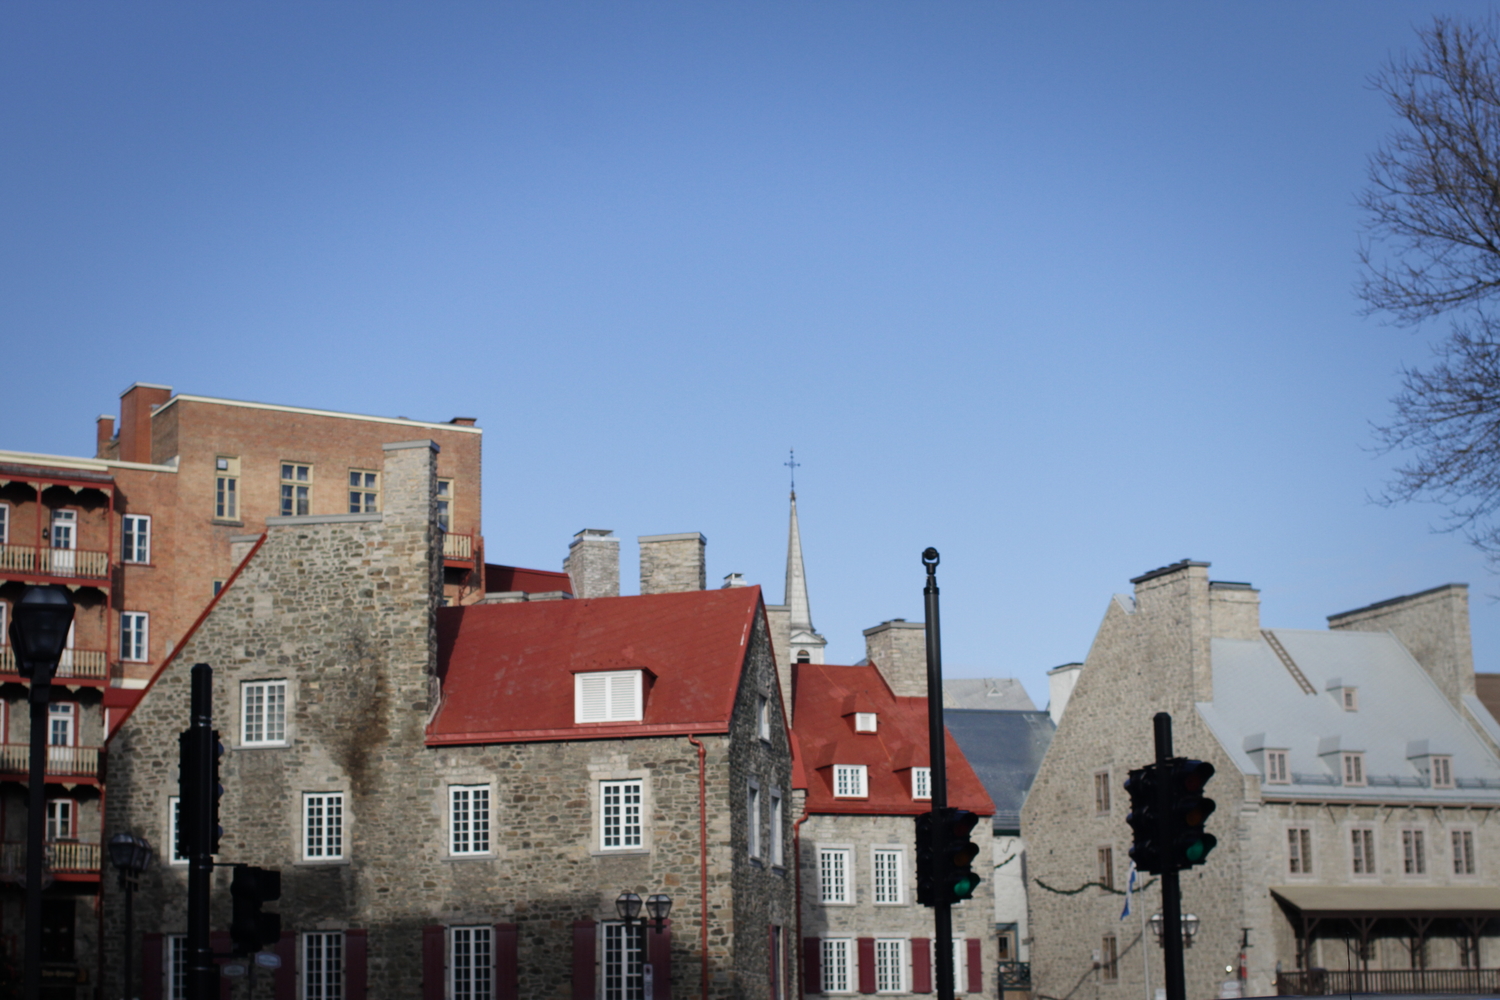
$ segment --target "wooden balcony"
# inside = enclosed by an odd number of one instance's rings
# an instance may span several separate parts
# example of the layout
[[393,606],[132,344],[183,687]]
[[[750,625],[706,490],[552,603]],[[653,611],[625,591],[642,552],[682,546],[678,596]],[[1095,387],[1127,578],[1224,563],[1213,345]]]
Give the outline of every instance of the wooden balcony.
[[[98,874],[102,858],[100,845],[68,841],[55,841],[48,844],[46,850],[46,867],[52,874]],[[0,879],[14,881],[25,872],[27,846],[25,842],[7,842],[0,845]]]
[[[92,780],[97,779],[99,772],[99,747],[47,746],[46,774],[49,779],[76,779]],[[24,779],[29,775],[30,748],[28,744],[0,743],[0,774],[13,781],[18,776]]]
[[445,533],[443,537],[443,555],[445,564],[454,564],[472,566],[474,558],[473,549],[473,534],[467,534]]
[[0,574],[49,577],[67,579],[106,580],[109,576],[109,558],[107,552],[14,545],[2,545],[0,549]]
[[[61,682],[72,680],[108,681],[108,667],[105,652],[101,650],[79,649],[67,649],[60,661],[54,679]],[[0,674],[16,675],[18,671],[12,646],[0,646]]]
[[1500,969],[1422,969],[1402,970],[1316,969],[1278,972],[1276,983],[1278,995],[1295,996],[1380,993],[1409,994],[1453,993],[1466,994],[1486,994],[1500,991]]

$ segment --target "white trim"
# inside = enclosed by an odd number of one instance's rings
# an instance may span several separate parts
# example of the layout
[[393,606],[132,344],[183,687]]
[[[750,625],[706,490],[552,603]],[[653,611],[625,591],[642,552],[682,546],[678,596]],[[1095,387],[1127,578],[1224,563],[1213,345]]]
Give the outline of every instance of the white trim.
[[[123,563],[135,565],[144,565],[151,564],[152,522],[152,515],[140,514],[121,514],[121,558]],[[130,558],[142,548],[144,548],[144,558]],[[134,539],[134,546],[127,545],[127,538]],[[131,522],[135,523],[136,531],[130,531]],[[144,534],[144,546],[140,545],[142,534]],[[140,529],[140,523],[144,522],[144,533]]]
[[[897,994],[909,992],[910,943],[908,938],[887,936],[876,938],[874,944],[875,980],[876,994]],[[894,986],[881,987],[882,950],[894,951],[894,970],[896,978]]]
[[[448,856],[455,857],[493,856],[493,803],[494,797],[489,783],[478,784],[451,784],[447,786],[447,836]],[[459,794],[466,794],[468,798],[465,804],[466,828],[462,831],[464,843],[460,846],[456,802]],[[482,795],[482,804],[475,801]],[[482,842],[482,846],[473,846]]]
[[[310,931],[301,933],[298,945],[298,1000],[341,1000],[345,997],[347,941],[343,931]],[[313,988],[313,967],[314,956],[309,956],[309,946],[315,939],[320,943],[322,953],[315,958],[326,965],[321,971],[326,979],[317,990]],[[329,956],[329,945],[336,943],[336,955]]]
[[[903,845],[885,844],[871,846],[871,900],[873,905],[880,906],[904,905],[906,901],[906,870],[905,851]],[[894,857],[894,898],[881,898],[882,860],[888,865]],[[892,875],[886,872],[888,878]]]
[[[820,973],[822,981],[815,992],[827,994],[854,994],[858,989],[858,965],[857,946],[854,937],[822,937],[820,944]],[[833,958],[836,951],[841,964],[841,976],[832,975],[834,968]]]
[[[301,860],[307,862],[332,862],[345,860],[346,826],[346,797],[343,791],[303,791],[301,798],[301,819],[302,841]],[[321,809],[316,825],[319,842],[316,848],[313,843],[315,825],[313,808]]]
[[153,416],[162,412],[179,401],[202,403],[345,419],[481,434],[483,428],[445,423],[437,423],[300,407],[207,397],[188,394],[177,394],[153,411]]
[[173,867],[186,866],[190,859],[185,855],[177,855],[177,829],[180,817],[180,796],[172,795],[167,798],[166,843],[163,853],[167,859],[168,865]]
[[[239,714],[239,746],[244,747],[278,747],[289,745],[290,699],[290,684],[284,677],[241,681],[239,688],[240,697]],[[247,691],[257,687],[263,688],[260,725],[262,738],[252,740],[248,738],[249,725]],[[276,685],[281,689],[280,735],[275,738],[268,737],[272,730],[270,714],[265,703],[266,697]]]
[[[492,924],[449,926],[446,936],[446,996],[458,1000],[488,1000],[494,996],[494,929]],[[458,950],[460,936],[468,936],[467,944],[470,952],[466,966],[472,973],[471,980],[463,991],[459,992],[457,977],[459,971]]]
[[[113,460],[86,459],[68,456],[0,450],[0,462],[70,469],[76,469],[100,472],[107,472],[111,468],[123,468],[157,472],[170,472],[175,474],[178,470],[176,466],[129,462]],[[100,484],[100,488],[113,484]]]
[[747,852],[750,857],[758,860],[762,859],[761,807],[762,795],[759,783],[753,778],[747,781]]
[[[643,777],[599,779],[597,787],[598,801],[598,848],[601,852],[638,851],[646,849],[646,783]],[[606,798],[611,785],[621,788],[620,799],[613,807],[619,811],[612,814]],[[613,845],[607,843],[613,818],[615,829],[614,834],[620,842]],[[631,802],[625,786],[634,786],[635,801]]]
[[[855,891],[853,866],[854,850],[849,846],[820,846],[815,849],[816,876],[818,887],[818,900],[821,905],[842,906],[855,904]],[[835,887],[833,878],[824,877],[826,873],[836,876],[838,893],[831,893],[830,889]]]
[[[641,721],[643,717],[643,669],[620,671],[581,672],[574,675],[575,724],[588,723]],[[634,690],[629,691],[631,702],[627,710],[617,703],[621,681]],[[596,689],[589,692],[589,697],[601,699],[597,705],[585,707],[585,685]]]
[[[863,799],[868,798],[868,778],[867,765],[833,764],[833,793],[835,798]],[[853,779],[854,789],[846,792],[840,792],[841,780],[846,777]]]

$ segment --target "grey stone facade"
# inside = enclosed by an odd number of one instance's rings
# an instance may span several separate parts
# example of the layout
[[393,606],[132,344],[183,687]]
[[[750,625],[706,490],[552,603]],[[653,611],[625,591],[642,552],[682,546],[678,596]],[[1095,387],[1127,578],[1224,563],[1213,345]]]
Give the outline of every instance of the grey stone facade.
[[863,632],[868,660],[877,665],[896,696],[925,698],[927,694],[927,669],[925,627],[924,623],[895,619],[880,624]]
[[640,556],[640,593],[644,595],[706,589],[706,539],[699,532],[683,533],[638,537]]
[[617,597],[620,593],[619,539],[609,529],[585,529],[575,534],[563,567],[571,579],[574,597],[582,599],[597,597]]

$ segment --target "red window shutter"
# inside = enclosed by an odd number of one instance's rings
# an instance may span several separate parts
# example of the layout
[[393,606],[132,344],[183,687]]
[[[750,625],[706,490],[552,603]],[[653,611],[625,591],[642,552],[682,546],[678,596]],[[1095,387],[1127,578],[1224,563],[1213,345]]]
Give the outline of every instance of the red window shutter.
[[653,967],[654,982],[653,995],[646,1000],[670,1000],[672,975],[671,950],[672,935],[671,920],[667,919],[660,934],[656,932],[654,922],[648,925],[648,961]]
[[514,924],[497,924],[494,928],[494,987],[496,1000],[519,1000],[518,985],[518,927]]
[[445,927],[439,925],[428,925],[423,927],[422,955],[423,973],[422,1000],[444,1000],[446,990],[445,971],[446,945]]
[[367,932],[362,929],[351,929],[344,933],[344,974],[345,1000],[367,1000],[368,951]]
[[803,943],[804,947],[804,991],[808,993],[822,993],[821,970],[821,940],[817,938],[805,938]]
[[284,931],[274,950],[281,960],[281,967],[274,971],[273,976],[275,1000],[296,1000],[297,992],[297,937],[294,932]]
[[142,934],[141,959],[139,966],[139,995],[142,1000],[161,1000],[163,989],[163,966],[165,942],[163,934],[155,933]]
[[983,993],[983,972],[982,943],[980,939],[970,938],[966,940],[967,952],[967,991],[971,993]]
[[596,978],[595,972],[596,924],[591,919],[574,922],[573,929],[573,949],[572,994],[573,1000],[593,1000],[595,994]]
[[875,942],[873,938],[857,938],[857,959],[858,991],[863,994],[872,994],[876,992],[875,962]]
[[910,945],[912,968],[912,991],[918,993],[929,993],[933,991],[932,978],[932,947],[930,938],[911,938]]
[[[210,949],[217,955],[225,955],[232,949],[233,945],[231,935],[226,932],[210,932]],[[219,996],[221,1000],[232,1000],[232,987],[234,980],[221,974],[223,967],[229,960],[221,958],[214,959],[221,970]]]

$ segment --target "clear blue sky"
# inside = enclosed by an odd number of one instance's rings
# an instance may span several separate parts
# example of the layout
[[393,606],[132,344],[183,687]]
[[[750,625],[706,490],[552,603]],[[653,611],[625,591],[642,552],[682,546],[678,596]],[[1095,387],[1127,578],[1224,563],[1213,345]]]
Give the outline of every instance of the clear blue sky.
[[486,430],[485,525],[492,558],[557,569],[574,530],[607,526],[623,535],[626,590],[634,590],[635,535],[696,530],[708,535],[710,580],[740,571],[780,601],[786,526],[786,449],[794,445],[814,618],[837,662],[862,656],[861,629],[892,617],[921,618],[922,547],[940,548],[948,674],[1019,676],[1042,705],[1047,667],[1084,657],[1108,598],[1140,572],[1186,556],[1213,561],[1213,576],[1261,586],[1267,625],[1318,628],[1329,613],[1450,581],[1471,582],[1478,667],[1500,671],[1500,585],[1459,537],[1430,533],[1439,510],[1372,506],[1392,461],[1369,450],[1402,364],[1421,362],[1441,326],[1409,333],[1358,316],[1353,286],[1364,160],[1393,122],[1366,79],[1435,11],[1482,14],[1487,4],[1366,1],[1316,4],[1088,3],[10,3],[0,6],[0,336],[7,361],[0,448],[91,454],[94,418],[136,379],[201,394],[436,420],[475,415]]

